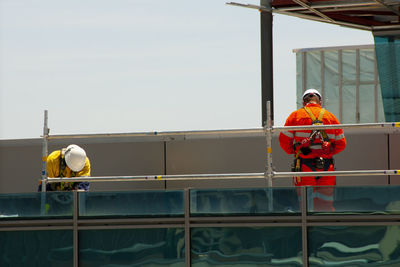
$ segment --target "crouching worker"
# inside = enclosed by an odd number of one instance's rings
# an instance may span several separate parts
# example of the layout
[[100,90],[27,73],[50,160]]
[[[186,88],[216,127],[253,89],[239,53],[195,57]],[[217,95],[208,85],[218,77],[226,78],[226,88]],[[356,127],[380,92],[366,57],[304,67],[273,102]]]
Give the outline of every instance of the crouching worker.
[[[53,151],[47,158],[47,176],[51,178],[59,178],[82,177],[86,177],[90,176],[90,163],[89,159],[86,155],[86,151],[77,145],[72,144],[67,147],[60,150]],[[48,183],[46,186],[46,191],[71,191],[73,190],[88,191],[90,184],[87,182],[59,182],[57,183]],[[39,185],[38,191],[42,190],[41,181]]]
[[[294,166],[291,171],[301,172],[324,171],[334,171],[334,163],[333,156],[345,149],[346,143],[342,128],[321,130],[304,130],[281,132],[279,138],[281,148],[288,154],[294,154],[295,157]],[[307,89],[303,95],[303,107],[296,111],[290,114],[286,121],[285,126],[323,125],[339,124],[338,120],[333,114],[321,107],[321,95],[316,89]],[[308,204],[315,205],[311,208],[315,211],[334,211],[333,203],[334,191],[334,187],[336,184],[336,176],[306,176],[304,177],[294,177],[294,184],[297,186],[313,186],[313,202]]]

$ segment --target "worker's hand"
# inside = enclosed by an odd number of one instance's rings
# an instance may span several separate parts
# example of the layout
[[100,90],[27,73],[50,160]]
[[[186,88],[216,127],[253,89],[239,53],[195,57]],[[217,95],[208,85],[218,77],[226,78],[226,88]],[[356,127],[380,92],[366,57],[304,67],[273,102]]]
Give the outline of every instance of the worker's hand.
[[301,141],[302,142],[297,143],[296,148],[296,154],[300,149],[300,152],[304,155],[309,155],[307,154],[311,153],[310,144],[311,146],[311,140],[308,138],[306,138]]
[[321,147],[322,147],[323,154],[330,154],[332,150],[331,143],[326,141],[325,141],[321,143]]

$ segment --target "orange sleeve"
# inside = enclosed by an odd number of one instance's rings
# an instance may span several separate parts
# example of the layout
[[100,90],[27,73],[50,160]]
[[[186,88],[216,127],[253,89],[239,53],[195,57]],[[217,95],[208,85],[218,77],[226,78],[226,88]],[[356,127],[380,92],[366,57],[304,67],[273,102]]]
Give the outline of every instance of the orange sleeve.
[[[279,136],[279,142],[282,149],[288,154],[294,154],[295,152],[293,143],[294,135],[294,131],[283,131],[285,132],[281,132]],[[284,126],[292,126],[292,121],[295,116],[295,112],[293,112],[287,119]]]
[[[332,154],[334,155],[339,153],[345,149],[347,143],[345,138],[344,133],[342,129],[337,129],[333,132],[335,132],[335,139],[333,143],[332,141]],[[331,113],[329,111],[329,124],[340,124],[340,123],[336,117]]]

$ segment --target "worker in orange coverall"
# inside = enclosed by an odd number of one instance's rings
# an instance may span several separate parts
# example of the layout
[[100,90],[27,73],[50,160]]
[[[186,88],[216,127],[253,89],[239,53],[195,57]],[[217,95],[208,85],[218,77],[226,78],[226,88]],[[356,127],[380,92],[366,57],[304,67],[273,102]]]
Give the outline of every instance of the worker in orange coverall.
[[[327,129],[325,130],[302,130],[281,132],[279,138],[280,145],[286,153],[295,155],[295,162],[292,171],[312,172],[313,171],[334,171],[334,161],[332,156],[344,150],[346,142],[342,129]],[[285,126],[322,125],[339,124],[338,120],[333,114],[321,107],[321,94],[315,89],[307,89],[303,95],[303,107],[290,114],[286,121]],[[336,185],[336,176],[307,176],[305,177],[294,177],[294,184],[297,186],[314,186],[313,191],[313,203],[314,207],[309,207],[315,211],[334,211],[333,203],[334,191],[333,185]]]

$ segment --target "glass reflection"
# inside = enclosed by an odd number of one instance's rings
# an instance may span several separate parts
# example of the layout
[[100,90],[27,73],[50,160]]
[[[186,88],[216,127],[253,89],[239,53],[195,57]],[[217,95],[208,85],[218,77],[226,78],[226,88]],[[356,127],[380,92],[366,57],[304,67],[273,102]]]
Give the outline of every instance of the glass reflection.
[[87,230],[79,232],[79,266],[94,266],[99,267],[104,266],[168,266],[185,267],[185,257],[184,228],[169,228],[167,229],[132,229],[98,230]]
[[183,216],[184,212],[184,208],[183,191],[137,191],[135,192],[85,192],[79,193],[80,211],[79,210],[80,216],[90,216],[99,217],[114,216],[153,217],[168,216]]
[[244,266],[248,267],[257,266],[302,266],[302,259],[301,252],[302,248],[301,235],[301,227],[226,227],[222,228],[218,227],[212,228],[191,228],[191,254],[193,267],[200,267],[221,265],[226,266]]
[[11,219],[43,217],[72,217],[73,203],[73,192],[54,192],[38,193],[34,193],[24,194],[4,194],[0,195],[0,219]]
[[400,266],[400,248],[399,244],[400,238],[400,226],[326,226],[324,227],[313,227],[309,228],[309,238],[308,242],[309,248],[309,258],[310,266]]
[[[317,188],[307,187],[308,208],[308,212],[312,213],[315,212],[328,212],[352,214],[396,214],[400,213],[400,186],[365,186],[363,187],[325,187],[333,190],[333,210],[322,205],[316,205],[316,201],[321,195],[315,194]],[[325,197],[322,201],[328,201]]]
[[73,266],[73,236],[72,231],[61,231],[55,230],[53,231],[16,231],[6,232],[0,231],[0,266],[5,267],[45,266],[53,267],[66,266]]
[[190,191],[191,204],[190,202],[192,216],[216,216],[239,215],[251,215],[274,214],[294,214],[299,213],[299,203],[295,188],[268,188],[264,189],[227,189],[193,190]]

